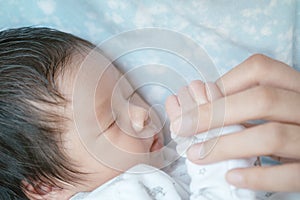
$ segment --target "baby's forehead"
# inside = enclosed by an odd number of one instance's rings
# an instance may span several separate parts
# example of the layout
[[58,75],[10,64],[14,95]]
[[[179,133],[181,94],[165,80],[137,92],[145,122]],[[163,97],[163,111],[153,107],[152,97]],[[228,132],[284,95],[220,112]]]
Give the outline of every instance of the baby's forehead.
[[[60,88],[62,92],[68,100],[66,112],[67,117],[72,120],[70,126],[73,126],[73,121],[77,128],[78,125],[84,122],[88,122],[90,129],[94,126],[97,131],[98,123],[95,119],[95,115],[104,123],[111,119],[107,114],[110,110],[114,91],[120,91],[113,89],[117,88],[118,81],[120,77],[120,73],[114,65],[106,58],[102,54],[96,53],[90,53],[92,54],[80,55],[74,55],[68,64],[68,69],[64,72],[60,78]],[[107,115],[107,118],[102,116]]]
[[96,53],[92,50],[83,49],[72,53],[67,61],[67,62],[62,63],[63,66],[61,71],[57,77],[56,78],[57,85],[61,90],[65,92],[68,91],[67,93],[71,93],[71,91],[78,81],[83,81],[80,83],[84,84],[87,81],[92,79],[96,79],[97,72],[98,71],[105,68],[106,67],[102,64],[105,63],[101,60],[107,60],[106,58],[99,53]]
[[66,98],[70,102],[84,94],[85,95],[90,98],[95,96],[95,92],[97,88],[100,84],[105,85],[110,84],[114,84],[119,77],[120,73],[118,69],[113,65],[111,61],[100,52],[92,50],[88,51],[83,51],[77,52],[72,55],[67,63],[65,63],[64,70],[57,78],[57,85],[61,92]]

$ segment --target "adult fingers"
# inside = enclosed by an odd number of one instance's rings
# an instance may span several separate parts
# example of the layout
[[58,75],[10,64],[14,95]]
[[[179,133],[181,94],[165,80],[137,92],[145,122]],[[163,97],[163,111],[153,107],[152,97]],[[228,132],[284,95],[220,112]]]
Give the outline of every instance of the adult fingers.
[[[185,124],[181,123],[180,118],[181,116],[171,122],[171,126],[175,128],[173,130],[176,134],[188,136],[198,132],[202,132],[212,128],[220,127],[224,123],[225,125],[238,124],[251,120],[260,119],[300,124],[300,112],[298,112],[298,108],[300,108],[300,94],[292,91],[275,88],[264,86],[259,86],[219,99],[213,102],[198,106],[198,110],[199,116],[194,123],[197,123],[197,130],[192,130]],[[181,114],[184,116],[192,118],[195,111],[193,110]]]
[[300,93],[292,91],[271,87],[265,86],[258,86],[248,90],[229,96],[224,99],[224,103],[226,111],[224,118],[225,124],[229,124],[236,123],[245,122],[250,120],[261,119],[273,121],[277,121],[291,123],[300,124],[300,114],[297,109],[300,108]]
[[235,133],[219,137],[216,144],[211,144],[211,141],[195,144],[190,147],[187,153],[188,159],[197,164],[207,164],[224,160],[240,158],[260,156],[263,155],[269,156],[271,155],[284,158],[300,159],[300,126],[289,124],[284,124],[273,122],[269,122]]
[[300,92],[300,73],[287,65],[281,62],[260,54],[257,54],[250,57],[216,81],[216,85],[217,84],[224,95],[228,95],[239,92],[251,87],[259,85],[267,85],[284,89]]
[[228,172],[226,176],[227,181],[232,184],[238,187],[245,188],[254,189],[252,190],[275,191],[287,192],[294,191],[300,191],[300,163],[291,163],[289,164],[279,165],[268,167],[258,167],[238,169],[234,169]]

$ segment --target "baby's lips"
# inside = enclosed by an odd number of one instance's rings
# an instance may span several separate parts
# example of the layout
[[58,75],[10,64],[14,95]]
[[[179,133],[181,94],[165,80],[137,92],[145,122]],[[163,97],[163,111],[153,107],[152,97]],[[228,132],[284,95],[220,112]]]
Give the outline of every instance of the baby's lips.
[[163,142],[160,140],[159,136],[155,135],[154,138],[154,140],[152,146],[150,148],[150,152],[156,151],[160,150],[163,146]]

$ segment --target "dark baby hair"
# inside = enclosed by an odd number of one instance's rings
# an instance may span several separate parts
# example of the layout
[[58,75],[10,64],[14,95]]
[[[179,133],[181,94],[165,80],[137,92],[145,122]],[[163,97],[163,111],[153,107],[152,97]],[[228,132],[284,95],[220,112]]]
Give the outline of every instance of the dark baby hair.
[[56,112],[57,108],[66,106],[67,101],[57,88],[56,79],[63,71],[66,65],[74,53],[79,52],[83,49],[95,48],[93,44],[70,34],[47,28],[39,27],[25,27],[0,31],[0,160],[0,199],[6,200],[11,199],[26,199],[24,181],[32,185],[35,189],[39,189],[35,183],[44,182],[56,185],[53,181],[55,179],[66,181],[73,181],[76,177],[76,172],[59,146],[59,142],[61,142],[61,134],[64,132],[63,125],[66,119],[60,113]]

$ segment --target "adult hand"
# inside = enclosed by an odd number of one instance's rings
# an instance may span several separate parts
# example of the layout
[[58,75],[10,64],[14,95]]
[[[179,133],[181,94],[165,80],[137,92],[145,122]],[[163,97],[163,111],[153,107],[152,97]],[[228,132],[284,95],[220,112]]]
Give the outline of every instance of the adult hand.
[[[189,159],[196,164],[207,164],[223,160],[241,158],[260,156],[271,156],[278,159],[283,164],[279,165],[246,168],[240,169],[234,169],[228,172],[226,177],[228,182],[238,187],[260,190],[271,191],[300,191],[300,73],[283,63],[272,59],[263,55],[253,55],[219,79],[214,86],[219,88],[222,94],[216,97],[210,98],[211,102],[205,103],[201,102],[201,97],[197,96],[195,89],[204,90],[199,82],[195,88],[195,82],[189,86],[193,99],[197,106],[190,106],[193,103],[186,101],[182,101],[176,96],[169,97],[166,103],[167,111],[170,118],[172,132],[176,133],[182,136],[188,136],[205,131],[211,128],[218,128],[222,123],[211,121],[213,113],[224,112],[223,121],[224,125],[240,124],[244,124],[252,120],[265,120],[265,123],[256,125],[248,126],[243,131],[219,137],[218,141],[210,153],[204,158],[200,156],[201,149],[208,141],[203,144],[196,144],[190,147],[187,153]],[[181,123],[183,119],[188,119],[193,118],[192,123],[198,123],[196,127],[190,123]],[[195,117],[195,108],[199,114]],[[187,102],[189,106],[184,106]]]

